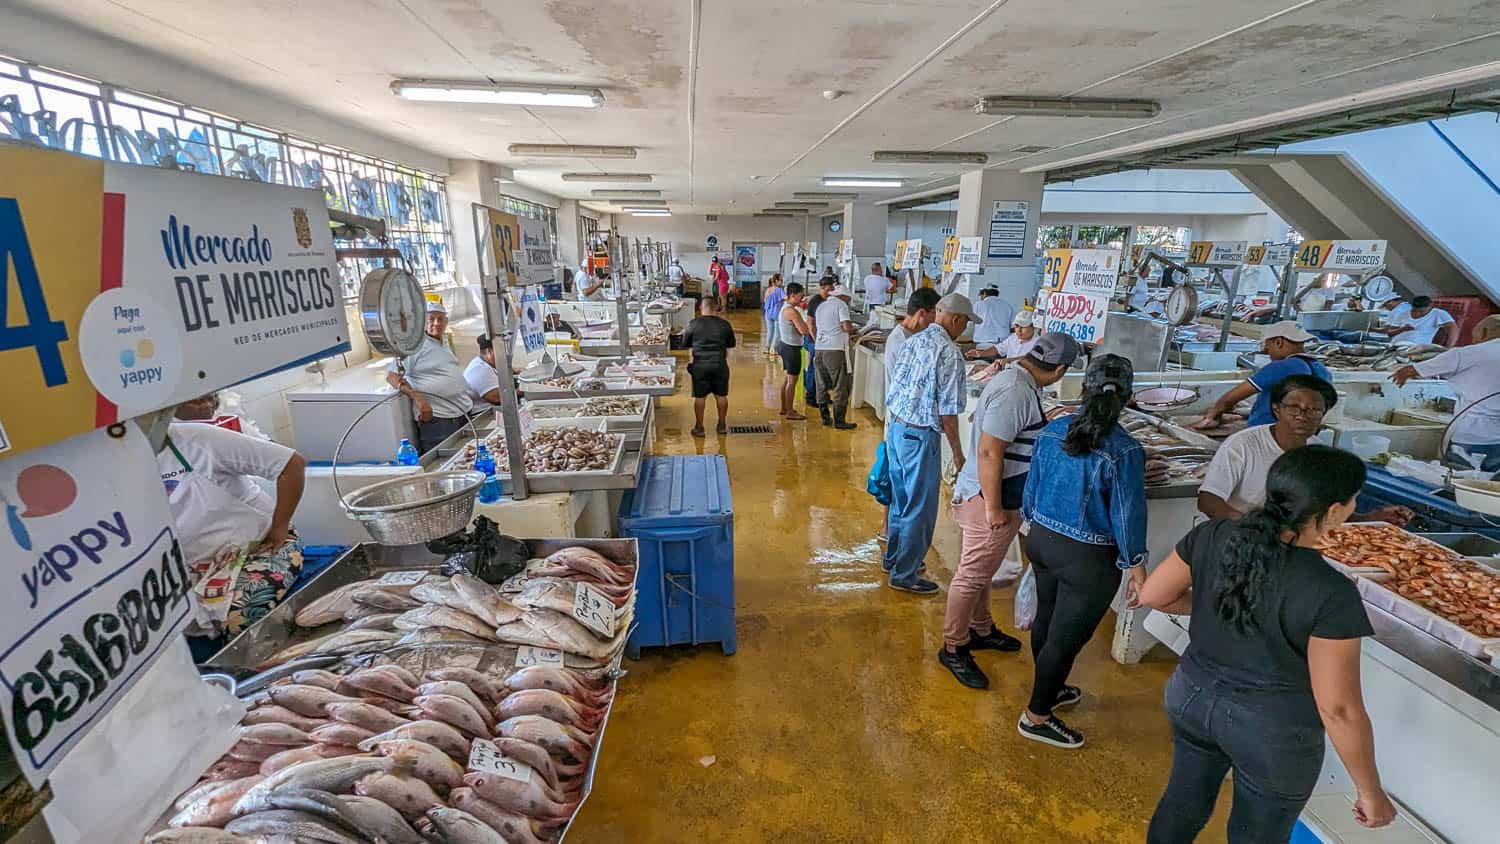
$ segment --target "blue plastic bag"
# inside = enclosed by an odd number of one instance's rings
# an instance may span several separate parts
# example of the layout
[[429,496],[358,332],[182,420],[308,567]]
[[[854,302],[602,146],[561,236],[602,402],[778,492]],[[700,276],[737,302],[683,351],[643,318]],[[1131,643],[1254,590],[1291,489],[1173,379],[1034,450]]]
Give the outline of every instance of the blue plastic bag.
[[883,440],[878,446],[875,461],[867,477],[867,491],[882,505],[889,506],[892,500],[892,488],[887,460],[886,444]]

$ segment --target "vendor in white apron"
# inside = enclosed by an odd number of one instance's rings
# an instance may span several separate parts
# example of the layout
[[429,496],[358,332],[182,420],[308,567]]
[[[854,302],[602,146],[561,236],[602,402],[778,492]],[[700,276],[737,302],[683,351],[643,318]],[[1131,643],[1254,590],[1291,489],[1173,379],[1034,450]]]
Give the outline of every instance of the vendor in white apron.
[[[157,457],[183,558],[198,579],[194,585],[203,611],[199,621],[214,631],[233,634],[269,613],[284,597],[303,565],[301,547],[290,523],[303,491],[306,463],[293,449],[209,424],[176,421],[170,425],[164,447]],[[257,477],[275,484],[274,498],[255,481]]]
[[1447,455],[1450,463],[1465,467],[1476,467],[1489,472],[1500,472],[1500,336],[1500,315],[1493,315],[1477,323],[1472,333],[1473,345],[1455,348],[1424,361],[1404,366],[1394,372],[1390,379],[1403,386],[1411,378],[1442,378],[1457,394],[1456,414]]

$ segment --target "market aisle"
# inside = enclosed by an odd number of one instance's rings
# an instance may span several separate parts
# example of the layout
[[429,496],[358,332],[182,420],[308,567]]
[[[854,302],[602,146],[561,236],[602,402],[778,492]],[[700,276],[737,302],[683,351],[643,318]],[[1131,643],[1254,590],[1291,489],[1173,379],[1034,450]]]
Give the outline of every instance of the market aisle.
[[[987,694],[961,688],[934,658],[941,641],[943,598],[917,598],[884,588],[876,533],[882,510],[864,491],[864,479],[882,428],[867,408],[853,414],[859,430],[839,433],[816,422],[781,423],[772,386],[782,376],[760,347],[759,314],[741,311],[731,317],[742,338],[732,357],[731,423],[775,422],[773,434],[691,439],[692,405],[686,389],[663,403],[656,422],[659,453],[725,453],[736,511],[738,654],[726,658],[716,646],[647,649],[625,677],[604,744],[597,788],[568,838],[581,842],[730,841],[852,841],[1139,842],[1168,772],[1171,746],[1160,694],[1173,663],[1169,655],[1126,669],[1109,660],[1109,629],[1100,632],[1081,659],[1073,679],[1091,695],[1067,720],[1087,734],[1089,745],[1077,753],[1052,750],[1020,739],[1013,725],[1029,693],[1030,655],[983,653],[978,657],[993,681]],[[958,548],[958,536],[945,511],[927,566],[945,589]],[[1201,838],[1222,842],[1222,815]],[[1009,594],[996,615],[1010,628]]]

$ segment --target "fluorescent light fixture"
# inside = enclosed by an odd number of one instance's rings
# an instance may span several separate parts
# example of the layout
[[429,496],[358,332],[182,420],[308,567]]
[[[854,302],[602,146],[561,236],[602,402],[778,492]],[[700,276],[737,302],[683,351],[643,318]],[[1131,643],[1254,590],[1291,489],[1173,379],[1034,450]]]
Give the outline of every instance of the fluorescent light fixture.
[[663,203],[629,203],[619,204],[619,210],[623,212],[638,212],[667,211],[670,209]]
[[562,181],[622,183],[640,182],[638,183],[650,183],[653,178],[651,174],[639,173],[609,173],[565,172],[560,175]]
[[392,92],[402,98],[414,101],[503,104],[511,105],[596,108],[604,104],[604,95],[599,89],[570,86],[553,86],[518,83],[496,83],[448,80],[416,79],[397,79],[390,84]]
[[853,177],[825,177],[821,179],[821,184],[826,187],[880,188],[901,188],[904,183],[901,179]]
[[815,200],[821,202],[848,202],[856,200],[859,195],[855,193],[817,192],[794,192],[793,197],[797,200]]
[[510,144],[508,150],[511,155],[525,157],[607,158],[634,159],[637,154],[636,147],[627,146],[579,145],[552,144]]
[[618,197],[626,198],[637,197],[657,197],[661,195],[662,190],[640,189],[594,189],[590,192],[593,197],[603,198]]
[[667,209],[644,209],[630,212],[633,217],[669,217],[673,214]]
[[793,218],[799,215],[783,211],[768,210],[766,211],[758,212],[751,215],[755,218]]
[[872,161],[876,163],[941,164],[963,164],[984,165],[988,163],[988,157],[985,153],[971,152],[934,152],[912,151],[877,151],[872,154]]
[[611,204],[625,208],[644,208],[663,207],[667,205],[667,201],[659,199],[638,199],[636,200],[612,200]]
[[809,213],[806,209],[770,208],[766,208],[757,213],[790,216],[803,216]]
[[986,115],[1046,116],[1121,118],[1148,118],[1157,116],[1161,110],[1160,102],[1151,100],[1086,98],[1052,98],[993,96],[980,99],[975,107],[975,113]]
[[777,209],[799,209],[820,208],[825,207],[828,203],[821,201],[778,201],[773,203]]

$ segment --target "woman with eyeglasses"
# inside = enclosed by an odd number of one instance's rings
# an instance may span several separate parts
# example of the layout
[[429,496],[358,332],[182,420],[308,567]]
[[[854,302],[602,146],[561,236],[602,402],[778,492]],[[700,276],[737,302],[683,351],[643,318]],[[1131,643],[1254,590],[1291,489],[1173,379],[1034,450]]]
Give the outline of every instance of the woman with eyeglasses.
[[1228,841],[1249,844],[1287,841],[1320,776],[1327,738],[1331,740],[1358,793],[1352,812],[1358,825],[1373,828],[1388,825],[1397,813],[1378,775],[1372,726],[1361,696],[1361,638],[1374,633],[1356,585],[1325,562],[1316,548],[1320,540],[1349,517],[1365,477],[1364,463],[1352,454],[1323,445],[1293,448],[1273,462],[1261,490],[1262,503],[1238,519],[1215,519],[1191,530],[1132,597],[1131,605],[1191,616],[1191,640],[1166,688],[1165,703],[1174,739],[1172,771],[1147,833],[1147,844],[1186,844],[1195,840],[1212,814],[1227,773],[1233,770],[1233,804],[1228,820]]
[[[1324,416],[1337,403],[1337,394],[1331,384],[1315,375],[1299,374],[1285,377],[1271,388],[1269,399],[1275,423],[1247,428],[1227,438],[1214,455],[1199,490],[1198,509],[1211,519],[1223,518],[1236,519],[1265,502],[1267,478],[1271,465],[1286,452],[1308,445],[1321,428]],[[1359,521],[1385,521],[1399,525],[1405,525],[1414,515],[1408,508],[1387,505],[1356,516]]]

